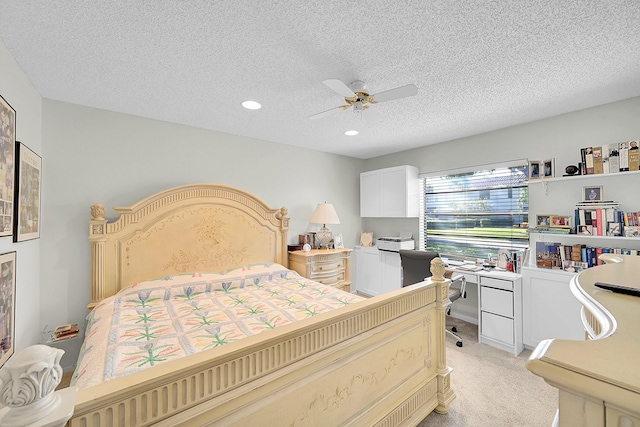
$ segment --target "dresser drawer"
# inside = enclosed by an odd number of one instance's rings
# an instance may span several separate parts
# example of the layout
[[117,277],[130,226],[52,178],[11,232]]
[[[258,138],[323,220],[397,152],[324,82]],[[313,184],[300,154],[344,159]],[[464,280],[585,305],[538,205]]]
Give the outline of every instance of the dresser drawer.
[[480,281],[481,286],[486,286],[494,288],[507,290],[512,291],[513,289],[513,281],[509,280],[497,279],[489,277],[485,277],[481,276]]
[[315,260],[311,265],[311,274],[320,273],[331,271],[344,270],[345,266],[344,259],[336,257],[332,257],[324,260]]
[[340,282],[345,281],[345,271],[337,271],[327,274],[322,274],[320,273],[316,274],[312,274],[311,279],[315,281],[323,284],[332,286]]
[[503,316],[509,317],[513,317],[514,313],[513,296],[513,292],[500,289],[496,289],[482,286],[480,288],[480,301],[481,311],[485,312],[489,312]]

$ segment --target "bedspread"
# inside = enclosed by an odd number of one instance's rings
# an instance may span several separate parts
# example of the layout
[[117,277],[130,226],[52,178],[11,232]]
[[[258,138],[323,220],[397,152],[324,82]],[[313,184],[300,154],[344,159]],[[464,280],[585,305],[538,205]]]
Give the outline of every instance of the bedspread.
[[81,389],[200,351],[220,346],[248,336],[362,300],[361,297],[307,279],[279,264],[264,263],[248,265],[217,273],[194,273],[175,275],[135,284],[104,300],[90,313],[84,342],[72,382]]

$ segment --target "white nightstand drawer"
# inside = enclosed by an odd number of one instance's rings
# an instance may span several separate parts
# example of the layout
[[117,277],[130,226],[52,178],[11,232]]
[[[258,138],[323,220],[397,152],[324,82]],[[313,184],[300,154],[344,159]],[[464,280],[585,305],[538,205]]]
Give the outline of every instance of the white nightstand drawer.
[[507,280],[498,279],[487,277],[482,276],[480,279],[480,284],[483,286],[487,286],[500,289],[509,290],[513,290],[513,281]]
[[481,315],[482,316],[481,323],[482,321],[481,332],[482,336],[501,342],[508,345],[514,345],[514,323],[513,319],[508,318],[493,314],[492,313],[482,312]]
[[500,289],[496,289],[483,286],[480,287],[481,296],[480,294],[480,307],[482,311],[489,312],[512,318],[514,314],[513,303],[513,292]]

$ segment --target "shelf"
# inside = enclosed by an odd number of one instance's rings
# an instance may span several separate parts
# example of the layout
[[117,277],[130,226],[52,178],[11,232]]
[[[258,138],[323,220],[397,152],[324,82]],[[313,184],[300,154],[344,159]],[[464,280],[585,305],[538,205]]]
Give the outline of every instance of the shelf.
[[533,234],[549,236],[558,237],[556,236],[568,237],[573,239],[577,238],[589,240],[589,239],[600,240],[615,240],[636,241],[640,241],[640,237],[635,237],[613,236],[598,236],[579,234],[555,233],[550,233],[530,231],[529,234]]
[[552,178],[548,178],[536,180],[529,180],[528,183],[531,184],[542,184],[551,182],[566,181],[580,179],[600,178],[619,177],[623,176],[626,177],[632,175],[636,175],[640,174],[640,170],[638,171],[630,171],[614,173],[602,174],[579,175],[556,177]]

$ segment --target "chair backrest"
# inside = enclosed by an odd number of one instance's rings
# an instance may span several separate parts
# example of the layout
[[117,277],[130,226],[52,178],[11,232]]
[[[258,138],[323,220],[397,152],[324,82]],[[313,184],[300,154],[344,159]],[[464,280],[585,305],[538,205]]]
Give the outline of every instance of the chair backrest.
[[419,250],[399,250],[401,261],[403,280],[402,287],[407,286],[424,281],[424,279],[432,275],[430,271],[431,261],[440,255],[436,252],[434,252]]

